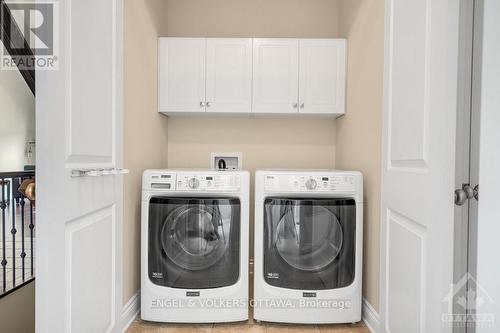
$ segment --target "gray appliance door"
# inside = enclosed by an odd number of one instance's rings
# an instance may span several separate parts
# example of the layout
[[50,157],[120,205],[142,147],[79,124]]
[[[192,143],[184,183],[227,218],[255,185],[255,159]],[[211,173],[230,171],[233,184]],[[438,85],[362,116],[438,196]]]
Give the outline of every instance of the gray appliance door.
[[240,200],[235,198],[174,198],[152,197],[149,204],[149,249],[148,268],[150,280],[155,284],[169,287],[197,289],[221,287],[234,284],[239,278],[240,211]]
[[355,202],[351,199],[324,199],[266,198],[264,205],[264,278],[269,285],[293,289],[319,290],[340,288],[351,284],[354,279],[355,267]]

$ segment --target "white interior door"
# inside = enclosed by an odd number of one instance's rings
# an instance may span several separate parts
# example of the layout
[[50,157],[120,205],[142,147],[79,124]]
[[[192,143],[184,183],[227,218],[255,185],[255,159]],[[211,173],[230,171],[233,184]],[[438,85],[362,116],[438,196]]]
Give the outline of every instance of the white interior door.
[[207,62],[206,92],[207,112],[251,112],[252,102],[252,39],[222,38],[209,38],[207,41]]
[[254,39],[253,74],[253,112],[268,113],[291,113],[298,112],[298,39]]
[[449,0],[438,1],[424,0],[395,1],[389,0],[386,4],[386,27],[385,97],[383,142],[381,258],[381,316],[386,332],[409,333],[451,332],[452,326],[442,314],[447,314],[450,285],[453,281],[454,202],[456,121],[457,113],[457,74],[459,19],[459,1]]
[[202,38],[159,38],[159,107],[161,112],[205,112],[205,108],[206,48],[206,39]]
[[122,160],[122,0],[59,0],[59,12],[54,14],[59,23],[58,35],[60,44],[59,69],[52,71],[38,71],[36,79],[37,145],[37,203],[36,266],[36,332],[106,332],[115,331],[121,310],[122,300],[121,266],[122,194],[122,175],[112,175],[75,178],[70,176],[73,169],[104,168],[120,168]]
[[299,112],[325,114],[341,114],[345,113],[345,90],[346,68],[346,40],[342,39],[301,39],[299,43],[299,59],[300,63],[299,68]]

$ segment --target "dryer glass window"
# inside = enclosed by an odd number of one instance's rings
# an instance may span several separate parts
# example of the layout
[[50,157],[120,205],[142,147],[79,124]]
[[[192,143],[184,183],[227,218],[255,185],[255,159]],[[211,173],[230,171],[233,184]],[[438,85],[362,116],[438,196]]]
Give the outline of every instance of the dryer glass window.
[[231,285],[237,282],[239,275],[240,217],[240,200],[233,198],[169,198],[155,197],[150,199],[149,208],[149,252],[148,269],[150,279],[154,284],[176,288],[190,288],[197,289],[221,287]]
[[269,284],[276,286],[294,289],[316,290],[341,288],[350,285],[354,279],[355,257],[355,202],[351,199],[307,199],[285,198],[267,198],[264,204],[264,231],[265,237],[264,248],[264,277]]

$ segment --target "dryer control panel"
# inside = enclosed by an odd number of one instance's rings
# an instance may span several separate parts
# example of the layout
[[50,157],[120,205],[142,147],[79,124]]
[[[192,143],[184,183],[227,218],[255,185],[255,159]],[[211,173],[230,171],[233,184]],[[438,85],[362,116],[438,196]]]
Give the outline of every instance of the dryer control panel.
[[232,192],[240,190],[240,182],[241,180],[239,175],[231,174],[223,174],[219,173],[209,174],[199,174],[177,173],[176,188],[177,191],[202,191],[225,192]]
[[347,175],[309,174],[283,175],[279,174],[273,175],[270,174],[265,176],[264,188],[266,192],[330,192],[334,191],[343,192],[351,192],[356,190],[356,178],[351,175]]

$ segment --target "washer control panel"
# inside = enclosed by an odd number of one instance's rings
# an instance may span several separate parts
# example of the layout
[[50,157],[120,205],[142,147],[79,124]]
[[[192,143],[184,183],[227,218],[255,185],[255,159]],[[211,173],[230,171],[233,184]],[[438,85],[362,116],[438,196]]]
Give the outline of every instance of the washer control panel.
[[329,175],[313,174],[309,175],[305,174],[289,175],[285,175],[279,174],[273,175],[265,175],[265,180],[264,189],[268,192],[329,192],[333,191],[346,192],[356,191],[356,178],[351,175]]
[[177,191],[210,191],[219,192],[223,191],[225,192],[240,191],[240,176],[233,174],[199,174],[177,173],[176,188]]

